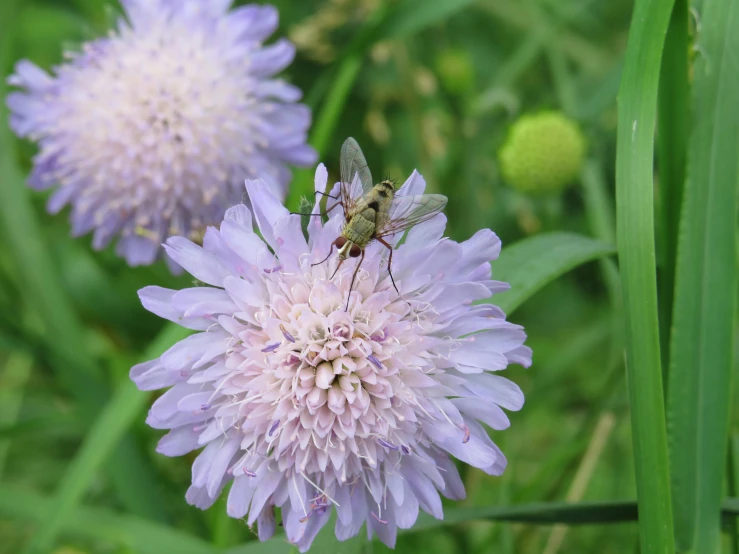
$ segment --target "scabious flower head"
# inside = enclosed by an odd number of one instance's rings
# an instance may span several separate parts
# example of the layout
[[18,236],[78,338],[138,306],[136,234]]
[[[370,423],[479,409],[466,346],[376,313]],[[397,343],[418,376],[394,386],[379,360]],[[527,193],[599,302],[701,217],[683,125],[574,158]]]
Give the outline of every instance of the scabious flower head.
[[226,208],[242,200],[244,178],[259,176],[280,196],[284,196],[290,173],[285,164],[311,165],[316,155],[305,143],[310,114],[306,107],[295,102],[302,96],[298,89],[272,76],[290,64],[295,48],[285,39],[263,47],[263,41],[277,29],[278,15],[274,7],[251,5],[228,11],[230,0],[123,0],[126,16],[107,37],[88,42],[50,75],[26,59],[18,63],[9,82],[22,89],[8,96],[12,127],[18,135],[38,142],[39,147],[29,185],[40,190],[59,185],[47,205],[52,213],[71,203],[72,234],[79,235],[94,230],[93,245],[101,249],[119,234],[118,251],[131,265],[149,264],[158,256],[160,243],[170,234],[197,236],[209,224],[220,223]]
[[[347,260],[331,280],[337,259],[311,266],[326,257],[344,221],[336,209],[324,226],[317,216],[310,221],[307,240],[302,231],[300,215],[290,215],[263,181],[246,181],[254,213],[242,204],[229,209],[220,228],[208,228],[202,247],[180,237],[171,237],[165,246],[170,256],[205,285],[178,291],[150,286],[139,291],[144,306],[156,314],[198,332],[173,346],[159,358],[133,367],[130,376],[142,390],[172,387],[155,402],[146,421],[154,428],[171,430],[159,443],[158,452],[175,457],[205,446],[193,464],[193,480],[185,498],[202,509],[210,506],[229,482],[227,514],[258,524],[259,539],[266,540],[275,531],[275,508],[279,506],[287,538],[304,552],[336,508],[336,535],[341,541],[355,535],[365,523],[370,537],[377,535],[386,544],[393,547],[398,529],[412,527],[420,509],[442,519],[440,494],[456,500],[466,493],[451,456],[496,476],[502,472],[507,462],[481,423],[500,431],[510,424],[502,409],[518,410],[524,401],[519,387],[496,373],[514,362],[528,367],[532,357],[522,328],[506,321],[503,311],[491,304],[472,305],[509,286],[491,279],[490,261],[498,256],[501,241],[489,230],[482,230],[462,244],[442,237],[447,219],[441,214],[411,229],[393,255],[392,270],[400,296],[391,283],[386,264],[388,249],[376,242],[369,245],[353,291],[348,291],[356,260]],[[426,188],[422,177],[414,172],[397,194],[420,194]],[[324,192],[328,173],[321,164],[316,173],[316,190]],[[252,229],[254,220],[262,237]]]
[[511,186],[525,193],[544,193],[559,192],[576,178],[582,167],[585,151],[585,140],[577,124],[559,112],[544,112],[536,114],[522,116],[511,127],[507,140],[500,152],[500,159],[503,176]]

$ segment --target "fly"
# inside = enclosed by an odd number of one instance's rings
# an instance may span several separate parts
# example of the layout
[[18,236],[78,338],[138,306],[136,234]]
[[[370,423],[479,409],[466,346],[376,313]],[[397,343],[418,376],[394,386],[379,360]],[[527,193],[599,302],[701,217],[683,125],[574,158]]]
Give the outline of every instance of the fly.
[[352,289],[359,269],[364,259],[366,246],[376,239],[389,250],[388,271],[395,290],[400,294],[394,280],[391,269],[393,247],[385,238],[432,218],[445,207],[447,200],[446,196],[435,194],[426,194],[411,196],[397,196],[393,181],[385,180],[373,185],[372,177],[365,158],[357,142],[351,137],[344,142],[341,152],[340,165],[341,176],[339,197],[321,193],[336,201],[327,209],[327,213],[340,205],[343,209],[345,222],[340,235],[332,244],[329,254],[325,259],[312,265],[320,265],[331,257],[335,246],[338,250],[339,262],[331,277],[332,279],[347,257],[360,258],[352,277],[346,307],[347,311]]

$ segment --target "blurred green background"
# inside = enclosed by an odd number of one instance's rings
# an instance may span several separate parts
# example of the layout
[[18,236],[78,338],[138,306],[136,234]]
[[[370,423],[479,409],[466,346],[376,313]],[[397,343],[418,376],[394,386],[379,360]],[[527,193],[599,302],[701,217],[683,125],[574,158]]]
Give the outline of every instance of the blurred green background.
[[[524,237],[551,230],[572,231],[613,243],[613,186],[617,90],[632,4],[627,0],[508,0],[384,2],[380,0],[278,0],[280,31],[297,43],[298,54],[285,76],[305,91],[306,101],[324,121],[313,137],[333,178],[337,176],[339,147],[348,135],[358,139],[376,177],[387,174],[402,181],[415,167],[424,175],[431,190],[448,195],[449,236],[461,241],[485,226],[493,229],[507,246]],[[535,362],[528,371],[515,366],[506,372],[525,391],[526,404],[521,412],[511,414],[511,428],[494,436],[510,461],[504,476],[495,479],[471,468],[463,470],[469,498],[458,506],[471,507],[553,501],[634,499],[635,489],[621,339],[616,312],[618,281],[612,264],[588,263],[544,288],[510,317],[526,327]],[[33,309],[11,251],[0,247],[0,481],[50,496],[59,484],[91,421],[55,374],[43,312]],[[46,194],[32,193],[35,212],[65,295],[84,324],[82,344],[73,345],[103,366],[110,388],[126,379],[128,371],[162,327],[162,320],[142,309],[135,292],[149,283],[180,289],[191,279],[172,277],[163,264],[131,270],[111,250],[91,252],[89,236],[69,239],[67,212],[52,217],[44,212]],[[634,522],[564,528],[517,523],[473,522],[399,536],[397,551],[493,553],[634,552],[639,542]],[[11,20],[1,22],[2,73],[7,76],[16,60],[26,57],[47,69],[62,61],[62,52],[107,32],[119,7],[97,0],[22,0]],[[193,455],[171,460],[153,451],[162,432],[146,428],[141,414],[133,430],[137,446],[155,479],[150,501],[164,522],[222,547],[254,539],[253,532],[241,521],[226,518],[224,501],[205,513],[184,503]],[[575,155],[575,175],[555,191],[565,159],[546,155],[546,141],[525,140],[514,154],[553,180],[538,191],[521,191],[505,178],[499,155],[519,117],[558,111],[579,127],[586,150],[581,164]],[[19,553],[38,526],[0,512],[0,553]],[[63,533],[56,554],[136,552],[110,541]],[[115,511],[124,509],[105,472],[101,470],[84,498],[84,504]],[[11,145],[20,171],[27,174],[35,146],[17,141]],[[337,83],[352,56],[359,60],[356,80],[343,95]],[[294,209],[313,173],[296,173],[296,188],[289,199]],[[384,545],[372,543],[372,552],[386,552]],[[326,110],[339,110],[333,121]],[[16,185],[4,178],[1,187]]]

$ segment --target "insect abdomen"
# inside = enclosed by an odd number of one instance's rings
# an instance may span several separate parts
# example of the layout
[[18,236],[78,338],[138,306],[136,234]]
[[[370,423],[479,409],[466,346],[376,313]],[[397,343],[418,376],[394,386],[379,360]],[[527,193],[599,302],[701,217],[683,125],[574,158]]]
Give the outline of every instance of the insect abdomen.
[[348,240],[362,248],[374,237],[376,227],[374,221],[376,212],[372,209],[367,209],[353,216],[351,220],[345,226],[341,234]]

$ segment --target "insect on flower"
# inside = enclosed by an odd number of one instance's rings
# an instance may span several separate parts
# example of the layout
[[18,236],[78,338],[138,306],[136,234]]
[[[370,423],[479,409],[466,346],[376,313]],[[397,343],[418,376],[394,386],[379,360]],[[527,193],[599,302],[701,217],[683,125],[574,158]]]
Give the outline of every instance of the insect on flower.
[[340,162],[340,189],[339,196],[321,193],[335,201],[326,211],[327,213],[339,206],[343,208],[345,222],[340,236],[334,241],[326,258],[312,265],[319,265],[325,262],[331,257],[335,246],[338,250],[339,263],[331,276],[333,277],[347,257],[360,258],[352,277],[346,307],[347,311],[352,289],[359,269],[364,259],[366,245],[376,240],[389,249],[388,270],[394,289],[400,294],[394,280],[391,270],[393,247],[385,238],[405,230],[435,216],[445,207],[447,200],[446,196],[435,194],[423,194],[411,196],[397,196],[393,181],[385,180],[373,185],[372,177],[365,158],[356,140],[349,136],[342,146]]

